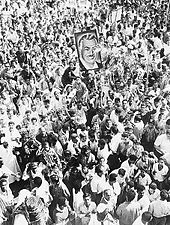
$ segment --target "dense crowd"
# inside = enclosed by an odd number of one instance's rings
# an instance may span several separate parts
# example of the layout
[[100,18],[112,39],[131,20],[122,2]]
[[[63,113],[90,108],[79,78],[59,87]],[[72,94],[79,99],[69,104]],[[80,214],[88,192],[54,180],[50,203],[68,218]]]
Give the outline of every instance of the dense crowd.
[[[170,225],[170,86],[170,35],[169,0],[152,0],[138,1],[132,0],[118,1],[92,0],[86,2],[81,8],[80,1],[52,0],[1,0],[0,5],[0,178],[0,225],[43,225],[47,224],[74,225]],[[93,70],[82,70],[79,65],[79,60],[74,37],[75,33],[96,29],[99,42],[97,48],[101,55],[102,68]]]

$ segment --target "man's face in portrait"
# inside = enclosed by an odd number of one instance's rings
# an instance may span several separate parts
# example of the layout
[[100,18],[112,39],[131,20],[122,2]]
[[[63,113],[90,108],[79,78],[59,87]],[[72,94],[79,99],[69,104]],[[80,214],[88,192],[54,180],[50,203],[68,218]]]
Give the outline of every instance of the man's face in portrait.
[[94,65],[94,62],[95,64],[97,54],[96,53],[96,49],[97,41],[94,39],[90,40],[83,40],[82,43],[82,49],[81,53],[82,57],[86,63],[90,65]]

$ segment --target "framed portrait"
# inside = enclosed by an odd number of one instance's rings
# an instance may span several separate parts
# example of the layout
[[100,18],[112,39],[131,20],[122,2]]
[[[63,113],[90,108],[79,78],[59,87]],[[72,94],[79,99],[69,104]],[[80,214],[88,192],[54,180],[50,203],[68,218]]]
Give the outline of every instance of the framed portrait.
[[80,69],[83,70],[94,70],[102,68],[102,63],[100,49],[98,43],[97,31],[95,30],[89,30],[91,31],[87,31],[76,33],[75,34],[75,41],[78,54]]

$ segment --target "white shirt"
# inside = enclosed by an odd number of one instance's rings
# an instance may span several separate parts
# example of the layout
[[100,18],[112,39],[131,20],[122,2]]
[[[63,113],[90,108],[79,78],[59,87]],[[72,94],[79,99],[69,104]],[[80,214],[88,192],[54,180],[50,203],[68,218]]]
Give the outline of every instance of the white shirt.
[[124,161],[121,165],[121,169],[122,167],[126,172],[126,176],[128,177],[132,176],[133,178],[134,174],[134,170],[138,169],[137,168],[133,163],[130,167],[128,160]]
[[159,135],[156,139],[154,144],[156,144],[154,145],[161,148],[161,150],[165,153],[163,154],[167,153],[170,153],[170,139],[166,137],[168,136],[165,134],[161,134],[163,135]]
[[96,174],[95,174],[91,182],[91,188],[92,192],[99,194],[100,193],[104,191],[106,187],[106,180],[105,175],[102,175],[102,177],[100,177]]
[[148,189],[146,193],[151,203],[152,202],[156,200],[160,199],[160,190],[158,189],[157,188],[153,194],[148,193],[150,192],[149,191]]
[[163,166],[162,170],[159,171],[158,168],[158,163],[157,163],[153,165],[153,172],[156,172],[153,176],[155,180],[158,180],[159,182],[163,182],[165,178],[164,179],[165,174],[166,176],[169,170],[168,168],[164,163]]

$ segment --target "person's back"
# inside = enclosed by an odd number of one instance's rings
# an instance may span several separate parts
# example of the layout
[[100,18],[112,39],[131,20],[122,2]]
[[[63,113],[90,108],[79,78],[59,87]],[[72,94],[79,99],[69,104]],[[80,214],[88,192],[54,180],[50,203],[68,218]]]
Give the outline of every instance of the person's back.
[[127,194],[126,201],[118,206],[116,213],[119,219],[119,224],[122,225],[132,225],[135,220],[140,214],[140,205],[139,203],[134,201],[136,194],[134,190],[130,189]]

